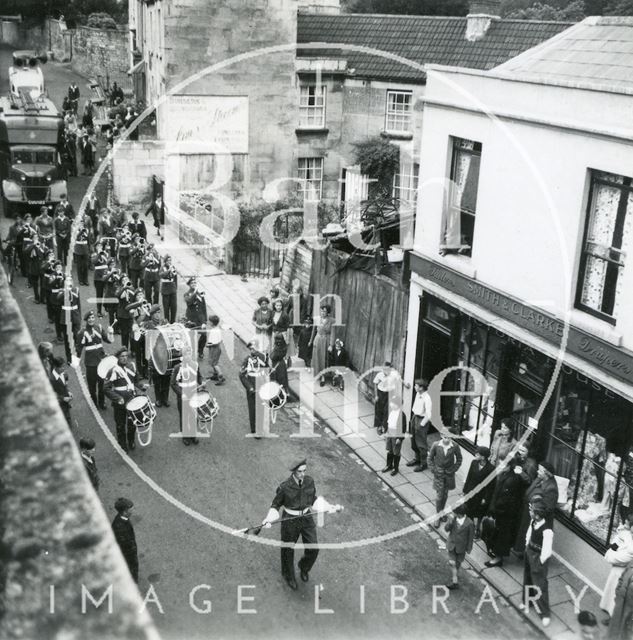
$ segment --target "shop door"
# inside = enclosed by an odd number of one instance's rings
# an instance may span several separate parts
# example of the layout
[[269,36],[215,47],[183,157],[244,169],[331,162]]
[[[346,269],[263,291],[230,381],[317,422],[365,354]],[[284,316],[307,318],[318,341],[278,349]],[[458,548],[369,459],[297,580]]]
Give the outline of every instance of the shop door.
[[[450,360],[451,348],[451,340],[450,336],[439,330],[426,324],[424,328],[424,346],[422,364],[421,377],[431,382],[433,378],[452,365]],[[452,410],[455,398],[443,396],[441,402],[441,411],[442,419],[446,425],[450,425]],[[448,390],[452,389],[452,376],[450,375],[444,379],[443,389]]]
[[532,428],[531,421],[535,417],[541,401],[539,395],[527,387],[515,383],[511,387],[509,396],[510,400],[510,412],[508,419],[515,439],[519,439],[524,435],[525,431]]

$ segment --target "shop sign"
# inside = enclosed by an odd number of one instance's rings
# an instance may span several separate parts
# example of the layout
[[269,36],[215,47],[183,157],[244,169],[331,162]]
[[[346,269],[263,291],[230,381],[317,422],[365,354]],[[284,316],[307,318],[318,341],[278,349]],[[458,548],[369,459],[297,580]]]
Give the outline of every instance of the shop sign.
[[[424,278],[440,285],[445,289],[461,296],[489,310],[555,345],[559,347],[565,326],[561,320],[540,310],[535,309],[514,298],[479,283],[465,276],[411,252],[411,270]],[[575,355],[598,367],[607,373],[629,384],[633,384],[633,355],[570,325],[566,350]]]

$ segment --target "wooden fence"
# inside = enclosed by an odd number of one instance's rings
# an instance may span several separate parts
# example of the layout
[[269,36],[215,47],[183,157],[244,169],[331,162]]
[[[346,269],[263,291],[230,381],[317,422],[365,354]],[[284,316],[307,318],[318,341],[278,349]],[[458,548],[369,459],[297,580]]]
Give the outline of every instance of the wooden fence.
[[362,373],[389,360],[402,375],[404,367],[404,355],[408,307],[408,290],[398,282],[385,277],[349,267],[336,271],[344,255],[331,248],[324,251],[314,251],[312,257],[311,281],[310,292],[321,294],[337,294],[342,299],[342,321],[345,326],[336,328],[336,336],[343,339],[350,358],[352,368]]

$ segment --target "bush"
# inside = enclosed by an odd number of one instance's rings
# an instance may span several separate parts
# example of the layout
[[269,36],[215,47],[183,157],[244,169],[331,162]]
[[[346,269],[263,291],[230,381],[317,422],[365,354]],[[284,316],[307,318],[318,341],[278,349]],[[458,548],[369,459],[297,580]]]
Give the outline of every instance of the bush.
[[86,22],[86,26],[94,28],[103,29],[117,30],[117,25],[113,17],[107,13],[101,12],[96,12],[89,15]]
[[394,175],[398,173],[400,158],[400,147],[378,136],[375,136],[359,143],[354,143],[355,161],[360,167],[361,173],[366,175],[375,182],[370,182],[369,187],[370,194],[382,193],[391,194]]

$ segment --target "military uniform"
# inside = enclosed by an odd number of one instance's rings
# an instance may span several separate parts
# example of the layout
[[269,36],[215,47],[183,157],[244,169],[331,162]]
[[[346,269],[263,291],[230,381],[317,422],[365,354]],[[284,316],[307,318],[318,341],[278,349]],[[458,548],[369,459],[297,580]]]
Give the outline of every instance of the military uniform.
[[127,229],[122,232],[119,242],[118,253],[119,262],[121,269],[124,273],[128,273],[130,252],[131,250],[131,236]]
[[70,237],[72,226],[72,221],[65,214],[59,216],[54,220],[54,224],[57,243],[58,259],[65,265],[67,260],[70,242]]
[[[285,513],[290,519],[281,522],[281,541],[289,543],[296,543],[300,535],[304,544],[316,544],[318,539],[313,515],[309,514],[299,517],[304,511],[311,508],[317,498],[314,480],[309,476],[304,476],[303,480],[297,480],[293,474],[288,479],[280,484],[270,507],[278,511],[283,507]],[[281,571],[285,579],[294,581],[294,548],[285,546],[281,551]],[[310,548],[305,550],[304,554],[298,564],[304,580],[314,564],[319,553],[318,549]],[[286,516],[282,513],[282,518]]]
[[256,377],[261,374],[267,365],[267,360],[265,355],[260,352],[256,351],[248,355],[243,361],[240,369],[239,378],[246,391],[249,416],[250,429],[251,433],[256,433]]
[[102,300],[104,296],[106,274],[108,270],[108,263],[105,251],[104,253],[96,255],[93,260],[94,272],[94,283],[97,300],[97,312],[101,316],[103,307]]
[[143,268],[143,263],[145,255],[145,250],[143,246],[139,245],[133,245],[130,252],[129,269],[129,276],[134,288],[138,288]]
[[[179,422],[181,432],[191,433],[197,431],[197,415],[195,411],[189,407],[189,402],[196,393],[198,386],[202,384],[202,378],[200,369],[195,362],[182,362],[175,365],[171,377],[171,387],[176,395],[177,399],[177,405],[180,419]],[[185,437],[182,444],[188,445],[191,443],[197,444],[199,439],[195,438]],[[183,421],[183,399],[186,404],[185,416]],[[195,368],[198,372],[193,372]],[[191,423],[195,421],[196,425]]]
[[88,285],[88,274],[90,247],[90,235],[89,230],[85,228],[82,228],[78,230],[73,249],[74,257],[76,264],[79,283],[83,285]]
[[[206,323],[208,314],[204,291],[194,290],[190,290],[184,294],[184,298],[186,305],[186,318],[190,325],[194,327],[200,327]],[[200,332],[197,349],[199,358],[202,359],[204,355],[204,351],[206,343],[206,336],[204,332]]]
[[148,302],[152,304],[158,303],[159,297],[159,286],[160,276],[159,272],[160,268],[160,259],[151,251],[146,257],[142,264],[144,271],[144,286],[145,296]]
[[95,325],[91,326],[87,325],[77,333],[76,338],[77,356],[81,357],[82,351],[85,351],[85,359],[86,379],[90,395],[95,405],[102,409],[105,409],[105,401],[103,380],[98,376],[97,371],[99,363],[105,356],[103,345],[104,341],[110,343],[114,340],[103,329],[101,325]]
[[163,269],[160,273],[161,284],[160,286],[165,320],[169,323],[175,323],[177,315],[177,290],[178,282],[176,270],[172,267]]
[[[136,427],[130,420],[128,424],[126,405],[136,394],[135,384],[136,378],[136,368],[132,362],[125,365],[116,364],[108,375],[105,385],[105,393],[112,401],[118,443],[124,451],[135,448]],[[123,403],[118,402],[122,399]]]

